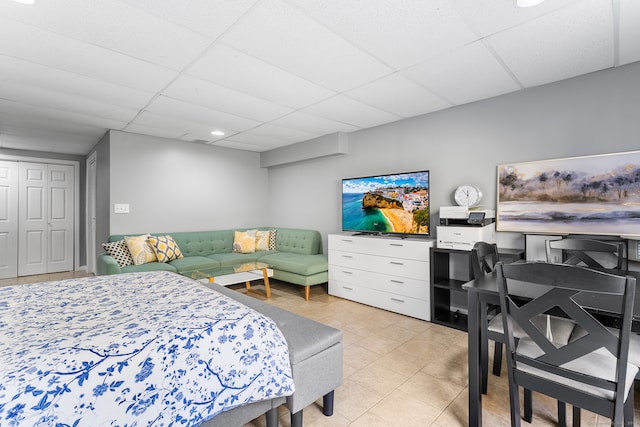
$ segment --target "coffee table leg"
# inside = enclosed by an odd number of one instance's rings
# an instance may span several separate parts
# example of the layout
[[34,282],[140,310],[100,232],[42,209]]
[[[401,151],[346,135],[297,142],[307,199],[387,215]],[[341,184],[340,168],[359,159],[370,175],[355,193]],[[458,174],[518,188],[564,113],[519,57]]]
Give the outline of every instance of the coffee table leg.
[[214,278],[213,276],[209,276],[208,281],[209,283],[213,283],[214,282]]
[[246,288],[247,290],[251,290],[250,281],[246,281],[245,284],[246,284]]
[[265,285],[267,299],[271,297],[271,293],[269,280],[268,273],[266,268],[265,268],[262,269],[264,282]]

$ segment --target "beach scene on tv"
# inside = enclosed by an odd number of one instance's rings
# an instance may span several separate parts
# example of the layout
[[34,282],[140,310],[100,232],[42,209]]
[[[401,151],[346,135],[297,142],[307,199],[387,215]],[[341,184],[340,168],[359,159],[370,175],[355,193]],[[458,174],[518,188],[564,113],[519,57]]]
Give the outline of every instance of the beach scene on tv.
[[429,171],[346,179],[342,180],[342,216],[343,230],[379,233],[429,234]]

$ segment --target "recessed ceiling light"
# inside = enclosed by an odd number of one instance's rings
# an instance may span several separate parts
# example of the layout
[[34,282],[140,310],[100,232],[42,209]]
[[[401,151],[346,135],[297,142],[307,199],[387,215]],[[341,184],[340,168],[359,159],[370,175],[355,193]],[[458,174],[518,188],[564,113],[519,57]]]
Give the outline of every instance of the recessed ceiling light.
[[517,7],[525,8],[535,6],[542,3],[545,0],[515,0],[515,3]]
[[215,131],[211,131],[211,134],[215,136],[221,136],[225,135],[225,133],[221,131],[217,131],[217,130]]
[[30,5],[35,3],[35,0],[14,0],[15,2],[23,4],[28,4]]

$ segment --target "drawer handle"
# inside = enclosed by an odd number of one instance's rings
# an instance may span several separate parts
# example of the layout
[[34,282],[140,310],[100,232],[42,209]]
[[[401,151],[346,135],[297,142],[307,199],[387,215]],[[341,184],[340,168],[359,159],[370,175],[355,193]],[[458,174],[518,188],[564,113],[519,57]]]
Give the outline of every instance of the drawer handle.
[[399,280],[390,280],[390,282],[400,284],[404,284],[404,282]]
[[353,258],[353,256],[347,255],[342,255],[343,258],[347,258],[349,259]]
[[395,298],[391,297],[390,299],[394,301],[404,303],[405,301],[401,299],[397,298]]
[[344,271],[341,271],[345,274],[353,274],[353,272],[349,271],[342,270]]
[[343,286],[342,285],[343,289],[349,290],[353,290],[353,288],[351,287]]
[[390,262],[390,264],[395,265],[401,265],[401,266],[405,264],[401,262]]
[[344,242],[348,242],[349,243],[353,242],[353,240],[347,239],[340,239]]
[[395,243],[390,243],[390,246],[394,246],[401,247],[405,246],[403,244]]

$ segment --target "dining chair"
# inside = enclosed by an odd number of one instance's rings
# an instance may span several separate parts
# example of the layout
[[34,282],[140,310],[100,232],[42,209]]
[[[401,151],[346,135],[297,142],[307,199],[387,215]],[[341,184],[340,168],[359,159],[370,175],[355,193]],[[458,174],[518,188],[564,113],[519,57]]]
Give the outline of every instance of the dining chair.
[[[584,408],[611,419],[614,426],[633,425],[633,382],[639,368],[629,362],[629,349],[636,281],[633,277],[616,275],[579,266],[543,263],[496,264],[499,283],[500,300],[506,339],[511,425],[520,427],[519,386],[572,404],[575,411]],[[547,334],[531,322],[536,316],[547,315],[550,310],[563,313],[584,332],[563,345],[553,342]],[[593,304],[603,298],[616,302],[609,310],[620,318],[620,328],[618,333],[613,332],[588,310],[582,301]],[[514,335],[517,324],[526,334],[516,341]],[[526,288],[527,298],[523,298],[522,290]]]
[[[581,238],[567,238],[558,240],[546,240],[545,244],[546,252],[547,262],[551,263],[553,262],[572,265],[581,265],[592,268],[611,269],[622,269],[624,265],[624,244],[621,242],[607,242],[598,240]],[[555,260],[554,250],[562,250],[562,260]]]
[[[488,386],[488,340],[494,341],[494,352],[492,373],[496,376],[501,376],[503,345],[505,341],[503,321],[499,307],[489,307],[481,313],[482,324],[487,324],[487,340],[482,340],[480,352],[481,362],[482,393],[486,394]],[[494,243],[477,242],[472,249],[471,262],[474,279],[493,271],[499,260],[498,246]],[[574,327],[573,323],[561,318],[540,316],[534,320],[540,326],[548,327],[557,340],[566,344]],[[532,395],[530,390],[525,389],[524,396],[525,420],[532,421]],[[562,401],[558,401],[558,417],[560,426],[564,426],[566,422],[566,406]],[[517,339],[525,333],[516,327],[514,334]],[[496,314],[488,321],[489,312]]]

